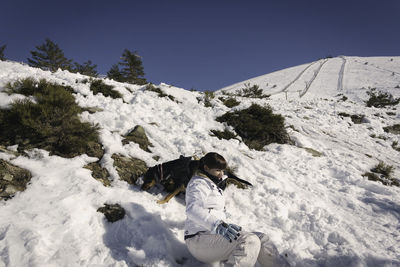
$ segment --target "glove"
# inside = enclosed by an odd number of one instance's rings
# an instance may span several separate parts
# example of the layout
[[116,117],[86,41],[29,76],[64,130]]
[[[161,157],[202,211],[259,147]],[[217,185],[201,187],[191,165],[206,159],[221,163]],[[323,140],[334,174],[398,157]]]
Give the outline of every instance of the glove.
[[226,224],[226,223],[222,221],[217,227],[216,229],[216,233],[221,235],[225,238],[230,242],[232,242],[232,240],[237,240],[237,239],[240,235],[241,227],[237,225],[233,224]]

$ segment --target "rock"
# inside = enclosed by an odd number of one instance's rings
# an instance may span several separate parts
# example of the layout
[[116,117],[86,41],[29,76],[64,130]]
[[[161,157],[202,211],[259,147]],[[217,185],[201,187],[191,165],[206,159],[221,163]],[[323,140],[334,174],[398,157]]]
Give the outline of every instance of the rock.
[[109,173],[106,168],[101,167],[100,163],[98,162],[93,162],[83,167],[92,171],[92,177],[97,180],[101,182],[105,186],[111,186],[111,184],[109,178]]
[[123,219],[126,213],[124,209],[118,204],[104,204],[104,206],[98,209],[97,212],[99,212],[103,213],[108,221],[112,223],[117,221]]
[[148,138],[143,127],[139,125],[137,125],[132,131],[125,136],[124,135],[125,139],[121,140],[124,145],[130,143],[128,142],[133,142],[139,144],[139,147],[145,151],[147,152],[151,152],[149,149],[149,147],[153,147],[153,146],[148,139]]
[[320,157],[324,154],[312,148],[306,147],[303,148],[314,157]]
[[7,199],[11,198],[16,193],[20,191],[24,191],[28,182],[29,182],[32,176],[30,172],[22,168],[16,166],[9,163],[4,160],[0,159],[0,198]]
[[141,176],[146,172],[148,168],[145,162],[139,159],[135,158],[129,158],[118,154],[114,154],[113,153],[112,158],[114,161],[114,165],[121,179],[129,183],[130,184],[136,184],[137,179]]
[[87,145],[87,155],[93,157],[99,158],[100,159],[102,158],[104,154],[104,150],[103,149],[102,144],[95,142],[88,142]]

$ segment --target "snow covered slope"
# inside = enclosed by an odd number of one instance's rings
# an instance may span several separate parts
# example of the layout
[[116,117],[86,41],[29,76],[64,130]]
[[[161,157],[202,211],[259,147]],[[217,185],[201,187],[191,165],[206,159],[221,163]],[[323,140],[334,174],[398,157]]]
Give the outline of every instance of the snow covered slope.
[[333,97],[339,94],[344,94],[348,96],[353,100],[360,100],[360,98],[366,98],[365,89],[372,88],[387,91],[398,97],[400,92],[396,86],[399,86],[400,80],[400,57],[343,57],[321,59],[310,63],[286,69],[254,78],[220,89],[220,91],[233,93],[237,90],[244,88],[246,84],[257,85],[273,98],[281,98],[296,99],[300,98],[311,99],[317,97]]
[[[296,145],[269,145],[262,151],[251,150],[244,144],[236,140],[223,140],[210,136],[210,129],[223,130],[224,126],[214,119],[230,110],[217,97],[211,101],[213,107],[206,107],[197,100],[202,94],[163,84],[158,85],[164,92],[175,97],[176,101],[158,97],[156,93],[144,90],[144,87],[104,80],[124,95],[122,100],[92,94],[87,84],[81,83],[85,76],[62,71],[51,73],[16,63],[0,61],[0,106],[5,107],[14,99],[22,96],[3,94],[5,84],[22,78],[33,77],[71,86],[75,89],[76,102],[83,107],[98,107],[104,110],[92,114],[84,112],[81,120],[97,123],[101,126],[101,140],[106,152],[100,163],[110,172],[113,182],[112,187],[105,187],[93,178],[84,165],[98,160],[84,155],[69,159],[49,155],[46,151],[36,149],[30,152],[28,157],[0,153],[0,157],[31,171],[34,177],[27,189],[10,200],[0,202],[0,266],[208,266],[198,262],[190,255],[183,241],[185,210],[184,199],[180,196],[163,206],[156,203],[165,193],[149,194],[120,180],[113,164],[112,153],[118,153],[144,160],[149,166],[184,155],[202,154],[211,151],[220,152],[237,171],[238,176],[255,184],[252,189],[240,190],[233,186],[226,188],[228,219],[250,231],[262,231],[269,235],[282,254],[287,254],[290,263],[295,266],[400,266],[400,188],[385,186],[377,182],[369,181],[361,175],[382,161],[395,167],[394,177],[400,177],[400,153],[391,147],[393,142],[400,142],[400,136],[384,132],[383,127],[400,123],[399,105],[386,109],[366,108],[364,103],[368,86],[388,91],[398,98],[400,93],[400,61],[400,57],[386,58],[367,58],[345,57],[318,61],[284,70],[246,81],[264,88],[265,92],[272,95],[271,99],[258,99],[236,98],[242,103],[234,109],[246,108],[253,103],[272,106],[274,112],[284,115],[289,133]],[[135,144],[122,145],[122,136],[137,125],[143,126],[152,144],[151,153],[143,151]],[[105,221],[103,214],[95,211],[105,203],[120,203],[128,213],[124,219],[112,224]],[[354,124],[350,118],[338,116],[340,112],[365,115],[364,124]],[[220,90],[216,96],[223,96],[223,91],[241,89],[244,82]],[[350,100],[341,102],[337,94],[344,94]],[[309,148],[321,153],[320,157],[313,157]],[[313,81],[306,92],[304,84]],[[160,157],[158,162],[154,160],[155,155]]]

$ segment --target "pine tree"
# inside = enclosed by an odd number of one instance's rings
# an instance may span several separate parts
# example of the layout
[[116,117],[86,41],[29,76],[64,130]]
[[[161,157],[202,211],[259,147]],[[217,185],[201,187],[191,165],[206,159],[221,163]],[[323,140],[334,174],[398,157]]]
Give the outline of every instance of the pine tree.
[[2,61],[6,60],[5,56],[4,55],[4,51],[6,47],[6,45],[2,45],[4,46],[0,46],[0,60],[2,60]]
[[125,80],[125,81],[129,83],[144,84],[146,83],[146,79],[144,78],[145,72],[144,74],[144,69],[142,63],[141,57],[138,55],[136,51],[132,53],[132,52],[127,49],[125,49],[123,53],[121,59],[123,61],[118,64],[122,66],[121,73]]
[[98,72],[96,71],[97,65],[96,65],[91,62],[91,60],[89,60],[85,62],[84,61],[83,65],[76,62],[74,63],[75,67],[74,66],[73,72],[79,72],[80,74],[94,77],[98,77]]
[[63,52],[58,45],[53,42],[49,39],[45,39],[45,44],[35,47],[39,51],[31,51],[32,59],[28,58],[28,64],[33,67],[37,67],[48,70],[55,72],[59,68],[66,70],[72,70],[72,60],[66,58]]
[[114,64],[111,68],[107,73],[107,77],[110,79],[112,79],[119,82],[124,82],[126,81],[121,72],[119,68],[118,64]]

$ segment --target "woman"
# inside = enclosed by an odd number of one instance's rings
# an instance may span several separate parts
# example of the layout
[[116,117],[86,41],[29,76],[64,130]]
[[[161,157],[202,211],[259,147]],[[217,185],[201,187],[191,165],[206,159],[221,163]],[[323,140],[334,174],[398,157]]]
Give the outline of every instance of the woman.
[[209,263],[220,261],[228,266],[254,266],[257,260],[263,266],[283,266],[287,264],[285,260],[282,261],[275,246],[270,242],[268,237],[262,233],[254,233],[243,231],[240,226],[226,223],[225,206],[225,202],[223,191],[217,186],[223,181],[224,171],[227,166],[226,160],[220,155],[214,152],[207,154],[200,160],[198,170],[187,185],[186,192],[186,212],[187,218],[185,224],[185,241],[190,252],[195,258],[202,262]]

